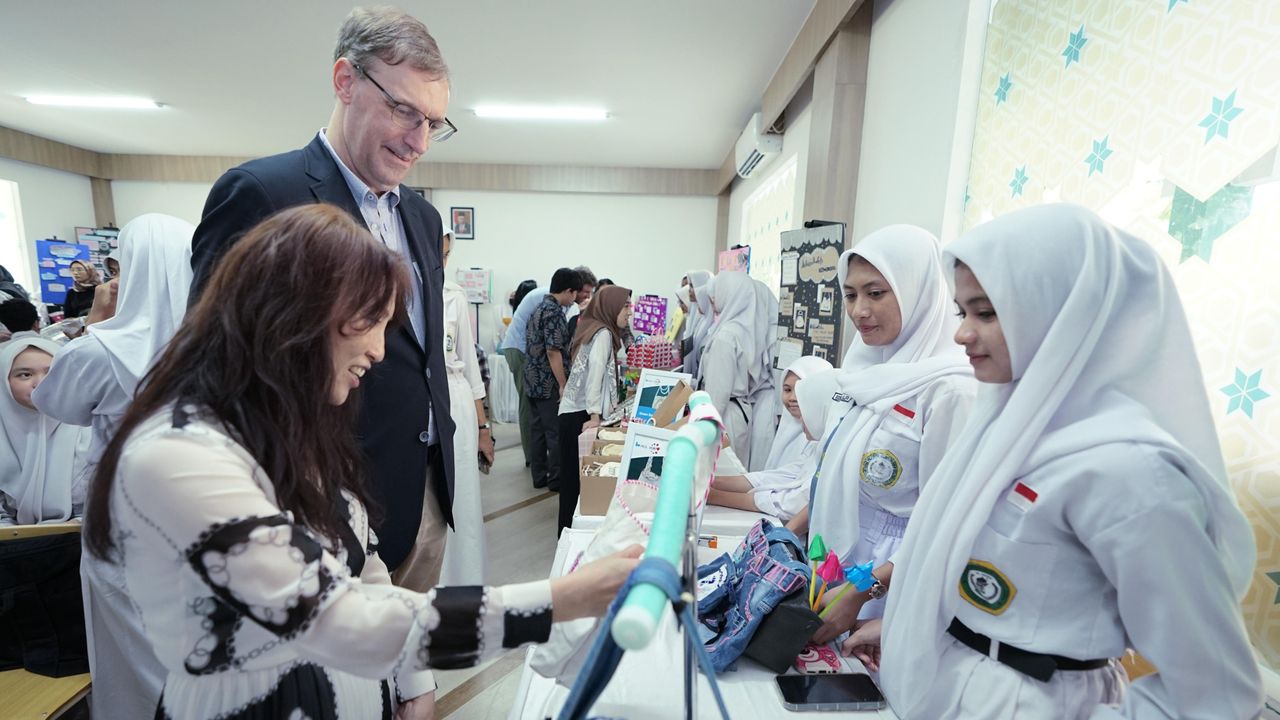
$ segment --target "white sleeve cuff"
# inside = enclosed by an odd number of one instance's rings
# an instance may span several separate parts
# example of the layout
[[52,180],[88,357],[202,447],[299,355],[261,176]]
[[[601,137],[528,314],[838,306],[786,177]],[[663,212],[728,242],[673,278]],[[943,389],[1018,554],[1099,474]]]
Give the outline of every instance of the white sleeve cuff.
[[409,700],[434,691],[438,688],[431,670],[413,671],[405,672],[397,676],[395,683],[398,697],[403,700]]

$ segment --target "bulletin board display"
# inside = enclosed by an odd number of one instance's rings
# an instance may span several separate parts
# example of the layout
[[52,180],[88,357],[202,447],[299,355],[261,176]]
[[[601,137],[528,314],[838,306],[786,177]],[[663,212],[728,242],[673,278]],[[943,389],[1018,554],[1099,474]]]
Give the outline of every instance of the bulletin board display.
[[75,284],[70,271],[70,264],[75,260],[90,261],[90,250],[88,246],[79,243],[56,240],[38,240],[35,244],[40,287],[40,297],[45,303],[64,304],[68,290]]
[[750,269],[751,246],[745,246],[731,249],[720,252],[718,258],[718,272],[741,272],[748,273]]
[[784,369],[801,356],[816,355],[837,364],[841,345],[843,324],[842,295],[837,276],[837,263],[844,247],[844,224],[836,224],[781,232],[779,319],[780,340],[774,366],[778,369]]
[[105,260],[107,256],[118,248],[119,229],[110,228],[97,229],[86,227],[76,227],[74,231],[77,242],[89,248],[89,262],[96,268],[103,279],[107,279],[109,275],[106,268]]
[[633,302],[632,327],[636,333],[647,336],[661,336],[665,334],[668,305],[667,297],[645,293]]
[[466,294],[468,303],[477,304],[486,304],[491,302],[492,294],[492,270],[481,268],[464,268],[456,271],[455,278]]

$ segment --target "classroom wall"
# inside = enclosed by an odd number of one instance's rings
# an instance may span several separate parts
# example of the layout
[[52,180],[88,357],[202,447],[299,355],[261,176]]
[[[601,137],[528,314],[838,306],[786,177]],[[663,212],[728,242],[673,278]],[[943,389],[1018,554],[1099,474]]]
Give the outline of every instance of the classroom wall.
[[161,213],[171,215],[195,224],[200,220],[205,200],[211,188],[212,183],[135,181],[112,181],[112,192],[117,222],[121,227],[138,216],[149,213]]
[[89,177],[46,168],[0,157],[0,179],[16,182],[18,186],[24,235],[19,241],[26,244],[28,261],[21,274],[17,268],[10,268],[29,291],[38,293],[39,286],[36,274],[34,241],[56,237],[65,240],[73,239],[74,226],[94,227],[95,219]]
[[1111,222],[1154,245],[1171,269],[1193,332],[1205,385],[1169,390],[1209,396],[1231,480],[1241,506],[1254,527],[1258,552],[1254,583],[1244,601],[1245,623],[1256,647],[1272,668],[1280,665],[1280,441],[1280,289],[1275,279],[1280,270],[1280,182],[1273,164],[1280,127],[1280,94],[1277,90],[1280,44],[1275,41],[1280,5],[1252,1],[1047,4],[1033,0],[1000,0],[994,11],[982,74],[965,221],[966,228],[1015,209],[1044,202],[1069,201],[1090,207]]

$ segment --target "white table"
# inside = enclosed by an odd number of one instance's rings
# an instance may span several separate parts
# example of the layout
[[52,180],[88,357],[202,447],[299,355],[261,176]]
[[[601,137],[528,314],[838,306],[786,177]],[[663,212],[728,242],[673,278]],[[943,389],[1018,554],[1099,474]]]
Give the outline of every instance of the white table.
[[491,419],[503,423],[517,423],[519,419],[519,400],[516,387],[508,364],[505,357],[497,350],[487,353],[487,359],[490,376],[489,384]]
[[[733,536],[742,537],[761,519],[766,519],[776,526],[784,524],[778,518],[770,515],[720,506],[708,505],[704,509],[700,531],[701,535]],[[571,526],[574,529],[595,531],[604,521],[604,515],[583,515],[580,501],[575,510]],[[723,543],[719,543],[720,549],[724,548]]]
[[[630,720],[670,720],[683,717],[683,655],[679,635],[675,632],[672,617],[669,613],[664,629],[650,646],[643,651],[626,653],[613,679],[591,711],[592,716],[626,717]],[[794,717],[782,705],[771,671],[744,657],[738,663],[738,671],[720,674],[717,679],[731,717],[737,719]],[[508,720],[539,720],[556,717],[570,690],[532,671],[527,654],[519,686]],[[565,530],[558,545],[552,575],[559,575],[589,544],[593,531],[572,528]],[[817,720],[855,716],[888,720],[896,720],[896,715],[887,709],[881,711],[829,713],[806,712],[794,714],[795,720]],[[710,719],[719,718],[719,712],[705,677],[698,675],[697,717]],[[699,562],[707,562],[724,549],[699,548]],[[862,665],[852,658],[845,660],[848,672],[864,672]],[[729,551],[741,541],[741,537],[725,537]]]

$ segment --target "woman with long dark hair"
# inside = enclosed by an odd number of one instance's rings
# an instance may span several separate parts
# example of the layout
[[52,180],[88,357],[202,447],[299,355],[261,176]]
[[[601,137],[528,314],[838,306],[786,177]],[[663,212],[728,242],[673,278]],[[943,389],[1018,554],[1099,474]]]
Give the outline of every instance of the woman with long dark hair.
[[442,587],[423,594],[394,587],[376,551],[350,395],[383,357],[386,327],[403,318],[409,279],[403,262],[338,207],[314,205],[285,210],[263,222],[227,252],[183,326],[153,367],[103,455],[92,492],[86,534],[91,553],[120,562],[152,646],[168,672],[157,718],[393,717],[428,717],[432,711],[434,683],[427,668],[471,666],[503,648],[546,639],[552,622],[602,613],[635,561],[639,548],[557,579],[504,587]]

